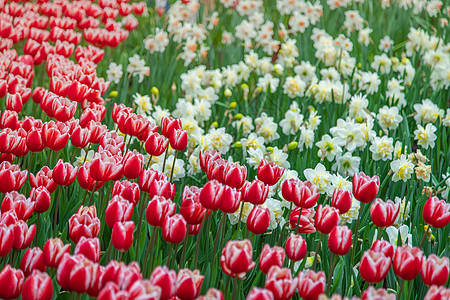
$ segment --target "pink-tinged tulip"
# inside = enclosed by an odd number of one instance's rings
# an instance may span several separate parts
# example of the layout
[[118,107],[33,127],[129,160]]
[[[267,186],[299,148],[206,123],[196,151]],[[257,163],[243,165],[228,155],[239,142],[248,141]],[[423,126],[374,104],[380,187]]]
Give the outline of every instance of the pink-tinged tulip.
[[163,180],[168,181],[168,177],[163,173],[157,171],[151,168],[150,169],[144,170],[142,171],[140,176],[139,179],[139,187],[142,192],[150,193],[150,184],[155,180]]
[[352,231],[346,226],[336,226],[330,233],[328,237],[328,246],[331,252],[337,255],[341,256],[346,255],[349,251],[352,245]]
[[166,217],[163,223],[162,230],[162,235],[165,241],[171,243],[176,244],[181,242],[185,238],[187,230],[187,224],[182,215],[180,214],[174,214],[176,215]]
[[247,224],[247,229],[251,232],[255,234],[261,234],[267,231],[268,228],[270,224],[271,215],[270,217],[270,211],[268,208],[264,208],[258,205],[254,206],[252,210],[248,216],[246,224]]
[[283,265],[285,258],[285,252],[283,248],[278,246],[275,246],[271,248],[269,244],[265,244],[260,254],[259,267],[264,274],[267,274],[272,266],[277,266],[281,268]]
[[188,142],[188,136],[185,130],[181,129],[174,129],[171,134],[169,138],[170,144],[172,148],[178,151],[182,151],[186,149]]
[[32,248],[30,248],[26,251],[21,260],[20,264],[20,268],[23,272],[25,276],[26,276],[30,275],[33,271],[34,270],[38,270],[43,272],[46,270],[46,266],[44,260],[43,252],[40,248],[36,247]]
[[257,175],[258,179],[262,181],[266,184],[270,186],[274,185],[279,181],[285,170],[284,168],[278,166],[273,162],[268,162],[264,159],[262,159],[258,167],[257,171]]
[[97,282],[98,278],[97,278],[99,270],[99,265],[89,260],[82,255],[76,255],[72,256],[66,253],[58,266],[56,278],[59,285],[65,290],[74,291],[78,293],[85,293],[92,289]]
[[151,283],[161,288],[161,299],[166,300],[175,295],[176,291],[177,275],[174,270],[170,270],[165,266],[157,266],[153,271],[149,278]]
[[216,151],[217,150],[208,150],[200,152],[199,157],[199,163],[201,168],[203,172],[207,173],[209,166],[209,164],[221,158],[221,153]]
[[447,289],[443,286],[437,287],[439,286],[434,285],[430,287],[424,298],[424,300],[445,300],[450,299],[450,289]]
[[241,190],[243,194],[243,201],[253,203],[251,204],[257,205],[261,205],[266,201],[268,194],[269,190],[269,186],[265,184],[261,181],[257,179],[256,179],[251,182],[252,183],[248,182],[243,186]]
[[415,247],[412,248],[407,245],[403,245],[402,247],[398,247],[395,252],[393,259],[393,266],[395,274],[402,279],[408,281],[413,280],[419,273],[422,265],[423,253],[419,248]]
[[46,166],[45,166],[41,168],[41,170],[35,175],[34,176],[31,172],[30,175],[30,183],[33,188],[38,188],[39,186],[43,186],[51,193],[53,193],[56,189],[58,185],[55,183],[52,177],[53,171]]
[[247,169],[246,166],[241,166],[237,163],[228,163],[225,168],[223,175],[223,183],[233,188],[234,188],[238,189],[242,187],[245,182],[247,173]]
[[90,174],[94,180],[99,181],[103,181],[105,182],[116,179],[120,179],[122,176],[123,165],[116,160],[116,158],[108,151],[104,150],[95,154],[90,166]]
[[396,295],[393,293],[389,293],[384,289],[382,288],[376,289],[372,286],[369,286],[363,293],[361,297],[361,300],[379,300],[377,299],[384,300],[396,300]]
[[176,296],[183,300],[191,300],[196,299],[199,295],[204,278],[205,277],[201,275],[199,270],[192,271],[189,269],[182,269],[178,271],[176,287]]
[[70,244],[64,244],[60,238],[50,238],[44,245],[43,249],[44,261],[47,266],[51,268],[57,268],[62,258],[66,253],[70,254]]
[[172,118],[173,117],[163,117],[161,120],[161,131],[162,135],[169,139],[170,139],[171,136],[174,130],[181,129],[182,129],[182,125],[181,120]]
[[159,156],[163,154],[167,147],[169,142],[169,140],[163,136],[155,132],[155,133],[150,134],[146,141],[144,146],[147,153],[152,156]]
[[302,236],[292,233],[286,241],[285,248],[287,257],[292,260],[294,261],[298,261],[302,259],[306,256],[307,249],[307,245],[306,242]]
[[52,100],[52,104],[51,108],[53,117],[57,120],[61,122],[65,122],[70,120],[74,115],[76,111],[77,105],[77,103],[71,101],[67,98],[63,97],[54,97]]
[[13,226],[7,226],[3,224],[0,224],[0,257],[3,257],[9,254],[13,246],[14,240],[14,233]]
[[303,272],[299,273],[298,278],[298,292],[301,297],[306,300],[314,300],[318,299],[319,295],[325,291],[326,279],[324,271],[315,272],[311,270],[308,270]]
[[[124,299],[137,299],[156,300],[161,299],[161,295],[162,291],[160,287],[151,283],[150,280],[140,280],[132,283],[132,284],[128,289],[127,291],[129,296],[128,297]],[[120,296],[115,299],[120,299],[121,294],[118,295]],[[110,298],[104,298],[107,299],[112,299]]]
[[222,199],[218,201],[221,203],[219,209],[223,212],[228,214],[233,213],[237,211],[241,202],[242,196],[242,195],[240,191],[225,185],[223,185],[221,189],[219,191],[217,197],[221,198]]
[[103,271],[100,281],[100,286],[105,286],[109,282],[113,282],[120,286],[124,289],[128,289],[133,283],[142,279],[142,276],[139,265],[135,262],[131,262],[130,264],[126,265],[122,262],[118,262],[113,260],[114,261],[110,261]]
[[117,195],[112,198],[109,202],[105,212],[105,219],[106,223],[109,228],[113,228],[116,222],[123,222],[130,221],[133,213],[133,204],[126,200],[122,197]]
[[[107,283],[100,291],[97,298],[99,300],[110,300],[114,299],[119,300],[125,300],[130,299],[130,295],[129,295],[128,291],[125,291],[121,290],[117,284],[113,282],[107,282]],[[140,282],[136,281],[135,283],[137,284]],[[160,289],[158,286],[159,292],[160,295]]]
[[380,180],[378,176],[369,177],[362,172],[353,176],[353,189],[352,191],[355,198],[362,203],[369,203],[374,200],[378,192],[380,184]]
[[182,198],[182,202],[180,208],[180,213],[184,218],[188,224],[192,225],[196,225],[201,223],[206,212],[206,210],[200,202],[200,193],[201,189],[195,186],[185,186],[183,192]]
[[23,286],[22,297],[23,300],[37,300],[35,299],[44,300],[51,300],[53,297],[53,286],[51,277],[47,273],[38,271],[39,270],[34,270],[31,275],[27,277],[25,281]]
[[77,173],[77,167],[73,167],[73,165],[69,163],[64,163],[62,159],[60,159],[53,170],[53,172],[52,177],[56,184],[63,186],[68,186],[72,184],[76,177]]
[[319,232],[326,235],[330,233],[338,224],[340,219],[339,216],[338,210],[333,207],[331,207],[327,205],[323,206],[320,204],[317,209],[316,211],[315,220],[315,226],[318,232]]
[[201,296],[196,299],[198,300],[224,300],[224,297],[222,291],[214,288],[210,288],[204,296]]
[[81,206],[78,210],[69,220],[69,234],[71,239],[74,243],[78,243],[82,235],[88,238],[93,238],[98,236],[100,229],[101,222],[97,217],[96,209],[95,206],[87,207]]
[[15,191],[7,193],[4,198],[1,205],[1,212],[3,213],[7,211],[14,211],[18,219],[21,220],[27,221],[31,216],[34,211],[34,202],[29,198],[27,198],[23,195]]
[[231,240],[227,242],[221,256],[220,261],[223,270],[226,274],[239,279],[244,279],[246,272],[250,271],[256,265],[252,258],[252,245],[249,239],[242,240],[236,241]]
[[19,113],[22,111],[23,103],[22,97],[20,93],[10,94],[8,93],[6,97],[6,108],[7,110],[11,110],[16,112]]
[[33,128],[28,134],[26,138],[26,144],[28,148],[31,152],[40,152],[44,150],[45,148],[45,142],[44,144],[42,129],[39,129]]
[[89,143],[91,135],[91,131],[87,128],[78,127],[72,132],[71,137],[71,141],[74,146],[78,148],[85,148]]
[[142,170],[143,166],[143,155],[135,150],[132,151],[128,151],[125,155],[122,161],[123,167],[123,175],[128,178],[133,179],[138,178]]
[[150,184],[149,189],[149,195],[151,199],[155,196],[162,196],[168,199],[172,199],[173,200],[175,196],[175,185],[171,183],[165,178],[161,180],[154,179]]
[[370,210],[371,218],[374,224],[378,227],[385,228],[393,225],[400,211],[400,203],[395,203],[389,199],[385,202],[378,198],[372,203]]
[[292,277],[291,270],[288,268],[281,268],[278,266],[273,266],[268,272],[266,279],[265,286],[266,289],[271,291],[273,295],[275,300],[286,300],[291,298],[294,294],[296,290],[297,286],[298,279]]
[[100,189],[104,184],[104,182],[100,182],[93,179],[90,174],[91,174],[90,169],[91,163],[87,161],[78,169],[78,177],[77,175],[78,182],[83,189],[90,191],[92,191]]
[[9,264],[4,267],[0,273],[0,287],[1,285],[0,294],[0,298],[5,299],[13,299],[18,298],[22,290],[24,282],[24,273],[20,270],[13,269]]
[[14,225],[14,238],[13,249],[17,250],[21,250],[25,249],[30,246],[35,236],[36,231],[36,227],[34,224],[29,227],[27,223],[21,220],[18,220]]
[[350,209],[352,204],[352,192],[341,189],[335,189],[333,193],[332,199],[332,203],[331,205],[339,210],[339,214],[343,214],[347,213]]
[[133,242],[133,237],[134,229],[135,225],[133,221],[128,221],[126,222],[116,222],[114,225],[112,232],[112,236],[111,240],[114,247],[115,248],[119,250],[124,252],[128,251],[131,246]]
[[138,184],[127,180],[122,180],[124,181],[116,181],[113,186],[112,192],[112,196],[120,196],[135,206],[136,206],[139,201],[140,197],[140,190]]
[[201,203],[205,208],[210,210],[215,211],[219,209],[221,205],[221,201],[224,199],[220,196],[221,194],[222,189],[223,191],[223,187],[217,180],[213,180],[206,183],[201,190],[199,198]]
[[392,258],[394,254],[394,247],[388,242],[384,240],[376,240],[372,245],[370,249],[376,251],[374,252],[379,252],[390,258]]
[[18,126],[18,116],[17,112],[8,110],[4,110],[2,114],[0,120],[0,128],[4,129],[5,128],[9,128],[13,130],[15,130]]
[[435,196],[428,198],[425,204],[423,210],[423,218],[425,222],[435,228],[442,228],[446,226],[450,223],[450,203],[446,203],[444,200],[440,200]]
[[43,213],[47,211],[49,209],[51,201],[51,197],[50,192],[43,186],[41,186],[37,188],[33,188],[30,192],[30,198],[31,200],[34,204],[34,210],[38,213]]
[[440,286],[444,285],[447,281],[449,276],[449,261],[448,257],[444,257],[440,258],[434,254],[430,254],[426,259],[424,258],[422,263],[421,274],[422,279],[424,283],[428,286],[436,285]]
[[74,252],[74,256],[79,254],[85,256],[85,257],[93,262],[99,262],[100,258],[100,242],[98,238],[87,238],[83,236],[82,236],[76,245]]
[[172,201],[161,196],[154,196],[149,202],[146,211],[146,219],[149,224],[156,227],[162,227],[165,219],[174,215],[176,208],[176,204]]
[[253,287],[251,291],[249,293],[246,298],[246,300],[275,300],[273,293],[269,290],[264,288],[254,287]]
[[363,253],[361,260],[359,270],[360,268],[360,274],[363,279],[369,283],[377,283],[382,281],[386,277],[391,265],[391,258],[387,257],[382,253],[376,252],[372,250],[368,250]]
[[318,187],[309,181],[304,182],[294,178],[283,181],[282,187],[282,195],[287,201],[292,202],[298,207],[307,208],[311,208],[317,203],[319,196]]
[[21,171],[19,165],[13,165],[6,161],[0,163],[0,182],[2,183],[0,186],[0,193],[6,193],[14,191],[18,191],[24,184],[28,176],[28,170]]
[[70,137],[69,132],[69,128],[63,123],[56,123],[53,121],[44,124],[43,129],[42,127],[43,138],[45,145],[52,150],[57,151],[62,150],[66,145]]
[[295,229],[297,226],[300,210],[301,210],[301,215],[298,229],[298,233],[312,233],[316,232],[316,230],[314,226],[314,211],[311,209],[302,209],[302,211],[300,207],[296,207],[291,213],[289,222],[292,229]]

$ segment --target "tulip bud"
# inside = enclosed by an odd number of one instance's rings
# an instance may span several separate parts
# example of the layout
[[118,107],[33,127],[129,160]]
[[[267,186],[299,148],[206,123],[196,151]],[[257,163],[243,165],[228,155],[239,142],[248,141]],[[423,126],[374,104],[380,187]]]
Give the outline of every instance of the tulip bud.
[[356,199],[362,203],[368,203],[374,200],[378,192],[379,187],[380,183],[379,177],[375,175],[372,178],[366,175],[362,172],[353,176],[353,194]]
[[407,245],[403,245],[402,247],[398,247],[395,252],[393,259],[393,266],[395,274],[402,279],[408,281],[413,280],[419,273],[422,265],[423,253],[419,248],[415,247],[411,248]]
[[307,250],[307,246],[306,242],[302,236],[292,233],[286,241],[285,248],[287,257],[292,260],[294,261],[298,261],[303,259],[306,255]]
[[350,209],[352,204],[352,195],[350,191],[346,191],[342,189],[335,189],[333,193],[332,200],[332,206],[338,209],[339,210],[339,214],[343,214],[347,213]]
[[25,281],[23,286],[22,297],[23,300],[33,300],[37,299],[42,300],[51,300],[53,297],[53,286],[51,277],[47,273],[38,271],[39,270],[34,270],[31,275],[27,277]]
[[445,257],[440,258],[434,254],[430,254],[426,259],[423,259],[421,271],[421,276],[424,283],[428,286],[436,285],[439,286],[445,285],[448,279],[449,275],[449,258],[444,256]]
[[387,257],[382,253],[376,252],[372,250],[368,250],[363,253],[361,260],[359,270],[360,268],[360,274],[363,279],[369,283],[377,283],[382,281],[386,277],[391,265],[391,258]]
[[251,242],[247,239],[243,240],[235,241],[232,240],[228,241],[224,249],[223,249],[220,261],[223,271],[228,275],[241,279],[245,277],[245,273],[254,268],[255,264],[252,260],[252,246]]
[[278,246],[275,246],[271,248],[269,244],[265,244],[260,254],[259,267],[264,274],[268,274],[267,273],[272,266],[277,266],[281,268],[283,265],[285,258],[285,254],[284,249]]
[[270,214],[270,210],[257,205],[256,204],[248,216],[246,224],[247,224],[247,229],[251,232],[255,234],[261,234],[267,231],[268,228],[270,224],[270,220],[271,218]]
[[423,210],[423,218],[426,223],[436,228],[442,228],[446,226],[450,223],[450,204],[445,202],[444,200],[440,200],[435,196],[428,198],[425,204]]
[[112,232],[112,236],[111,240],[114,247],[115,248],[119,250],[124,252],[128,251],[131,246],[133,242],[133,234],[135,225],[133,221],[129,221],[125,222],[116,222],[114,225]]
[[166,217],[163,223],[162,230],[162,235],[165,241],[175,244],[180,243],[185,238],[187,230],[187,224],[181,214],[174,214],[176,215]]
[[178,271],[176,287],[176,296],[183,300],[189,300],[197,298],[201,290],[202,283],[204,279],[204,276],[200,275],[200,271],[198,270],[191,271],[190,269],[182,269]]
[[328,234],[338,225],[339,221],[339,215],[338,210],[337,210],[333,207],[331,207],[327,205],[323,206],[320,204],[316,210],[315,223],[316,230],[323,234],[327,235]]
[[331,252],[337,255],[341,256],[346,255],[349,251],[352,245],[352,231],[346,226],[336,226],[330,233],[328,237],[328,246]]
[[299,273],[298,278],[298,292],[301,297],[306,300],[312,299],[316,299],[325,291],[325,287],[326,283],[325,274],[323,271],[315,272],[311,270],[308,270],[303,272]]
[[170,298],[175,295],[176,291],[177,275],[174,270],[170,270],[165,266],[157,266],[153,271],[150,277],[150,282],[154,285],[161,287],[161,299],[166,300]]
[[38,270],[43,272],[46,270],[46,266],[44,260],[43,252],[40,248],[36,247],[32,248],[30,248],[26,251],[21,260],[20,264],[20,268],[24,273],[25,277],[26,276],[30,275],[33,271],[34,270]]
[[170,138],[173,130],[180,129],[182,128],[182,125],[181,120],[172,118],[173,117],[163,117],[161,120],[161,132],[166,138]]
[[297,286],[298,279],[292,277],[291,270],[288,268],[281,268],[277,266],[272,266],[267,275],[265,284],[265,288],[271,291],[273,295],[275,300],[287,300],[291,298],[294,294],[296,290]]

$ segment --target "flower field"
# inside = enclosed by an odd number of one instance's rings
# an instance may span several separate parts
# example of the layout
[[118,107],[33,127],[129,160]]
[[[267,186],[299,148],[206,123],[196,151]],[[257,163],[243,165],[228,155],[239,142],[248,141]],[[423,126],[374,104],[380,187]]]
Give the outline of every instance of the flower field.
[[347,299],[407,299],[450,300],[450,71],[449,2],[436,0],[191,0],[137,2],[133,0],[60,0],[0,1],[0,299],[163,299],[304,300]]

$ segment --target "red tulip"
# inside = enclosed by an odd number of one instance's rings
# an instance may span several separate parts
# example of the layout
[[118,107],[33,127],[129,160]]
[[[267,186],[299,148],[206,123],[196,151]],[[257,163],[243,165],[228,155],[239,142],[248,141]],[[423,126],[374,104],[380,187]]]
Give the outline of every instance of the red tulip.
[[440,200],[435,196],[428,198],[425,204],[423,210],[423,218],[425,222],[433,227],[438,228],[442,228],[446,226],[450,223],[450,204],[445,202],[444,200]]
[[122,161],[123,167],[123,175],[128,178],[133,179],[138,178],[142,170],[143,166],[143,155],[135,150],[132,151],[128,151],[125,155]]
[[450,289],[447,289],[443,286],[437,287],[439,286],[434,285],[430,287],[424,298],[424,300],[445,300],[450,299]]
[[3,213],[7,211],[14,211],[18,219],[21,220],[27,221],[31,216],[34,211],[34,202],[29,198],[27,198],[23,195],[15,191],[7,193],[4,198],[1,205],[1,212]]
[[389,199],[385,202],[378,198],[372,203],[370,211],[372,222],[378,227],[382,227],[383,228],[388,227],[393,225],[400,211],[400,203],[395,203]]
[[[128,291],[125,291],[121,290],[117,284],[113,282],[107,282],[107,283],[100,291],[97,298],[99,300],[109,300],[113,299],[122,300],[126,300],[130,298]],[[139,281],[135,281],[136,284],[140,283]],[[160,288],[158,287],[159,291],[159,295],[160,293]]]
[[199,270],[192,271],[189,269],[182,269],[178,271],[176,287],[176,296],[183,300],[192,300],[197,298],[200,292],[203,280],[204,280],[204,276],[201,275]]
[[205,208],[210,210],[215,211],[219,209],[221,205],[222,197],[220,197],[221,191],[223,190],[223,186],[216,180],[213,180],[206,183],[201,190],[199,198],[201,203]]
[[252,210],[248,216],[246,224],[247,224],[247,229],[251,232],[255,234],[261,234],[267,231],[268,227],[269,227],[271,218],[270,214],[270,210],[257,205]]
[[36,227],[34,224],[29,227],[27,223],[21,220],[18,220],[14,225],[14,238],[13,249],[17,250],[21,250],[25,249],[30,246],[32,241],[33,241],[36,231]]
[[192,225],[196,225],[201,223],[206,212],[206,209],[202,205],[199,198],[201,189],[195,186],[185,186],[183,192],[182,198],[182,202],[180,208],[180,213],[184,218],[188,224]]
[[112,193],[113,197],[116,196],[120,196],[129,202],[134,206],[136,206],[140,198],[140,190],[138,184],[127,180],[122,180],[124,181],[116,181],[113,186]]
[[85,293],[94,288],[96,283],[98,283],[98,279],[99,265],[92,262],[86,258],[82,255],[78,255],[72,256],[68,254],[65,254],[60,263],[57,270],[57,274],[56,278],[59,285],[65,290],[74,291],[78,293]]
[[247,169],[246,166],[241,166],[237,163],[227,163],[223,175],[223,183],[231,187],[238,189],[242,187],[245,182],[246,177],[247,173]]
[[376,252],[372,250],[368,250],[363,253],[360,264],[360,275],[366,282],[371,283],[377,283],[382,281],[386,277],[391,265],[391,258],[387,257],[382,253]]
[[45,148],[45,144],[43,138],[43,134],[42,129],[33,128],[28,134],[26,138],[26,144],[29,150],[33,152],[40,152],[44,150]]
[[47,211],[49,209],[51,201],[51,197],[50,192],[43,186],[41,186],[37,188],[33,188],[30,192],[30,198],[31,200],[34,204],[34,210],[38,213],[43,213]]
[[[148,280],[140,280],[132,283],[132,284],[128,289],[129,298],[125,298],[128,299],[139,299],[156,300],[161,299],[162,290],[159,286],[155,285]],[[124,298],[127,297],[125,294]]]
[[273,295],[275,300],[286,300],[291,298],[294,294],[296,290],[297,286],[298,279],[292,277],[291,270],[288,268],[281,268],[278,266],[272,266],[269,271],[266,278],[265,287],[266,289],[271,291]]
[[176,208],[176,204],[172,201],[161,196],[154,196],[149,202],[146,211],[146,217],[147,221],[150,225],[158,227],[162,227],[165,219],[174,215]]
[[18,116],[17,112],[8,110],[4,110],[0,118],[0,128],[4,129],[5,128],[9,128],[13,130],[15,130],[18,126]]
[[393,266],[395,274],[402,279],[409,281],[414,279],[419,273],[422,265],[423,253],[419,248],[415,247],[411,248],[407,245],[403,245],[402,247],[398,247],[395,252],[393,259]]
[[372,178],[366,175],[362,172],[353,176],[353,194],[355,198],[359,201],[363,203],[369,203],[374,200],[377,194],[380,185],[380,181],[379,177],[375,175]]
[[91,163],[87,161],[85,161],[82,166],[78,169],[78,177],[77,177],[79,185],[84,189],[90,191],[99,190],[104,184],[104,182],[94,180],[91,175]]
[[374,252],[379,252],[384,254],[387,257],[392,258],[394,254],[394,249],[392,245],[388,242],[383,240],[376,240],[372,245],[370,249],[376,251]]
[[243,279],[245,277],[245,273],[254,268],[255,264],[252,260],[252,246],[251,242],[247,239],[243,240],[235,241],[231,240],[227,242],[221,256],[220,261],[223,270],[226,274],[239,279]]
[[314,300],[318,299],[319,295],[325,291],[325,287],[326,283],[325,274],[323,271],[315,272],[311,270],[304,271],[306,272],[301,272],[298,276],[298,292],[301,297],[306,300]]
[[181,214],[174,214],[176,215],[166,217],[163,223],[162,230],[162,235],[165,241],[171,243],[176,244],[181,242],[185,238],[187,230],[187,224]]
[[168,178],[165,178],[161,180],[156,179],[151,182],[149,188],[149,195],[151,199],[155,196],[162,196],[168,199],[172,199],[173,200],[175,196],[175,185],[171,183],[166,179]]
[[74,256],[75,255],[81,254],[82,255],[93,262],[99,262],[100,258],[100,242],[98,238],[87,238],[83,236],[82,236],[76,245],[74,252]]
[[66,253],[70,254],[70,244],[68,244],[64,245],[64,244],[60,238],[51,238],[44,244],[43,251],[44,261],[47,266],[51,268],[57,268],[62,258]]
[[13,246],[14,240],[14,233],[13,226],[7,226],[3,224],[0,224],[0,257],[3,257],[9,254]]
[[9,110],[15,111],[19,114],[22,110],[23,105],[23,101],[22,97],[20,93],[16,93],[12,94],[8,93],[6,97],[6,109]]
[[64,163],[62,159],[60,159],[53,170],[52,178],[58,185],[67,186],[71,185],[75,179],[77,174],[77,168],[72,166],[70,163]]
[[40,248],[36,247],[32,248],[30,248],[26,251],[21,260],[20,264],[20,268],[23,272],[25,276],[26,276],[30,275],[33,271],[34,270],[38,270],[44,272],[45,272],[46,268],[46,264],[45,266],[43,251]]
[[424,283],[428,286],[436,285],[439,286],[445,285],[448,279],[449,275],[449,258],[444,256],[445,257],[440,258],[434,254],[430,254],[426,259],[424,258],[422,263],[421,272],[421,276]]
[[214,288],[210,288],[204,296],[201,296],[196,299],[198,300],[224,300],[224,297],[222,291]]
[[392,293],[388,293],[385,289],[382,288],[376,289],[372,286],[369,286],[363,293],[361,297],[361,300],[370,300],[374,299],[391,300],[396,300],[396,295]]
[[31,172],[30,175],[30,183],[33,188],[38,188],[39,186],[43,186],[51,193],[53,193],[56,189],[58,185],[55,183],[52,177],[53,171],[46,166],[45,166],[41,168],[41,170],[35,175],[34,176]]
[[155,133],[150,134],[146,141],[144,146],[147,153],[151,155],[152,156],[159,156],[163,154],[167,147],[169,142],[169,140],[163,136],[155,132]]
[[298,261],[303,259],[306,255],[307,250],[307,246],[306,242],[302,236],[292,233],[286,241],[285,248],[287,257],[292,260],[294,261]]
[[273,300],[275,299],[273,293],[269,290],[264,288],[254,287],[253,287],[251,291],[249,293],[246,298],[246,300]]
[[242,187],[243,195],[243,201],[253,203],[251,204],[257,205],[261,205],[266,201],[268,194],[269,190],[269,186],[265,184],[261,181],[257,179],[256,179],[251,182],[252,183],[248,182]]
[[100,281],[100,286],[105,286],[107,282],[113,282],[120,286],[124,289],[128,289],[132,286],[134,282],[140,281],[142,279],[142,275],[139,266],[137,262],[132,262],[127,265],[123,262],[119,262],[112,260],[114,261],[110,261],[103,271]]
[[130,221],[133,213],[133,204],[126,200],[122,197],[117,195],[112,198],[109,202],[105,212],[105,219],[106,223],[109,228],[113,228],[116,222],[123,222]]
[[285,252],[283,248],[278,246],[274,246],[271,248],[269,244],[265,244],[261,252],[259,262],[259,267],[264,274],[267,274],[272,266],[277,266],[281,268],[283,265],[285,258]]
[[317,203],[319,196],[318,187],[309,181],[303,182],[297,179],[288,179],[283,182],[282,187],[282,195],[287,201],[292,202],[298,207],[307,208],[311,208]]
[[161,287],[161,299],[164,300],[168,299],[175,295],[176,291],[177,275],[174,270],[170,270],[165,266],[157,266],[153,271],[150,277],[150,281],[153,285]]
[[28,172],[27,170],[21,171],[19,165],[13,165],[6,161],[0,163],[0,182],[3,182],[0,186],[0,193],[6,193],[14,191],[18,191],[24,184],[27,178]]
[[269,162],[269,163],[264,159],[262,159],[258,167],[257,171],[257,175],[258,179],[262,181],[266,184],[270,186],[274,185],[279,181],[285,170],[282,168],[278,166],[273,162]]
[[352,245],[352,231],[346,226],[336,226],[330,233],[328,239],[328,246],[331,252],[337,255],[341,256],[346,255],[349,251]]
[[96,153],[91,163],[90,168],[90,174],[94,180],[99,181],[103,181],[105,182],[116,179],[120,179],[122,176],[123,165],[116,160],[116,158],[108,151],[104,150]]
[[207,173],[208,168],[209,164],[221,158],[221,154],[215,150],[206,150],[199,153],[199,163],[201,168],[203,172]]
[[77,127],[72,133],[71,136],[71,141],[74,146],[80,148],[84,148],[88,145],[90,140],[91,132],[88,128]]
[[171,147],[176,150],[181,151],[185,150],[187,146],[188,142],[188,137],[186,131],[182,129],[173,129],[169,138]]
[[227,213],[233,213],[237,211],[241,202],[242,196],[241,192],[235,189],[225,185],[223,185],[221,189],[219,191],[217,197],[221,198],[221,200],[219,200],[220,204],[219,208],[222,212]]
[[315,226],[317,230],[318,231],[323,234],[327,235],[328,234],[338,225],[339,221],[339,215],[338,210],[333,207],[331,207],[327,205],[323,206],[320,204],[317,209],[316,211],[315,220]]
[[87,207],[81,206],[78,210],[69,220],[69,234],[72,241],[77,244],[80,239],[82,235],[88,238],[93,238],[98,236],[100,229],[100,221],[97,217],[96,209],[95,206]]
[[172,118],[173,117],[163,117],[161,120],[161,131],[162,135],[169,139],[170,139],[171,136],[173,131],[182,128],[182,125],[181,120]]
[[56,123],[53,121],[44,124],[43,129],[42,127],[43,138],[45,145],[52,150],[59,151],[63,149],[66,145],[69,139],[69,128],[63,123]]
[[53,297],[53,286],[51,277],[47,273],[38,271],[39,270],[34,270],[31,275],[27,277],[25,281],[23,286],[22,297],[23,300],[33,300],[37,299],[42,300],[51,300]]
[[289,222],[292,229],[295,229],[297,226],[300,210],[301,210],[301,216],[298,229],[298,233],[312,233],[316,232],[316,230],[314,226],[314,218],[313,220],[314,211],[311,209],[302,209],[302,211],[300,207],[296,207],[291,213]]
[[124,252],[128,251],[131,246],[133,242],[133,234],[135,225],[133,221],[129,221],[125,222],[116,222],[114,225],[112,232],[112,236],[111,240],[114,247],[115,248],[119,250]]
[[0,273],[0,286],[2,287],[0,290],[0,298],[7,299],[13,299],[18,298],[22,290],[24,282],[24,275],[22,271],[14,269],[8,264],[4,267]]
[[352,195],[350,191],[348,191],[341,189],[335,189],[333,193],[332,199],[332,203],[331,205],[339,210],[339,214],[343,214],[347,213],[350,209],[352,204]]

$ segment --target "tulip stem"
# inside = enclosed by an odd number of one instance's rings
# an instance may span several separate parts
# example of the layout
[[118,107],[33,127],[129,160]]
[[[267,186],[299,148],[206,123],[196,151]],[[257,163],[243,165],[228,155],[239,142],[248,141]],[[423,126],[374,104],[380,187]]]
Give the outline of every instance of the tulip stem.
[[301,218],[302,216],[302,212],[303,208],[301,206],[300,208],[298,218],[295,231],[295,234],[298,234],[299,227]]
[[430,227],[428,226],[427,230],[424,232],[419,248],[422,249],[424,243],[427,235],[428,235],[429,229]]
[[112,247],[112,239],[111,239],[108,247],[106,259],[106,263],[105,261],[106,265],[108,262],[109,264],[110,258]]
[[178,151],[175,151],[174,157],[173,161],[172,166],[170,177],[170,182],[172,183],[173,176],[174,172],[175,165],[176,163],[176,159]]
[[129,149],[129,147],[131,143],[132,138],[131,134],[130,137],[126,146],[126,148],[124,152],[125,154]]
[[401,279],[400,287],[399,290],[397,298],[399,300],[401,300],[401,297],[405,282],[405,280]]
[[82,206],[84,206],[86,197],[88,192],[88,190],[85,190],[85,191],[82,201]]
[[35,248],[37,246],[38,238],[38,234],[40,227],[40,213],[37,214],[36,230],[35,235],[34,244]]
[[362,213],[363,208],[363,204],[362,202],[359,211],[356,225],[354,234],[353,247],[352,252],[351,259],[352,267],[354,263],[354,262],[356,247],[357,249],[358,234],[359,226]]
[[215,239],[214,246],[212,254],[212,258],[211,265],[213,267],[216,254],[217,245],[219,238],[220,240],[222,228],[224,225],[226,218],[226,214],[223,214],[223,215],[219,224],[219,226]]
[[137,238],[136,253],[139,253],[139,248],[141,232],[141,228],[143,216],[144,207],[145,199],[145,195],[144,197],[142,192],[141,196],[139,210],[139,218],[137,230]]
[[88,206],[91,206],[93,198],[93,196],[95,192],[98,182],[99,181],[96,181],[94,187],[90,196],[90,198]]
[[56,236],[57,231],[56,229],[57,225],[57,220],[59,204],[62,190],[62,186],[57,187],[59,188],[58,195],[56,201],[54,214],[53,227],[53,235]]
[[336,256],[332,253],[331,252],[330,261],[330,268],[328,276],[327,285],[327,290],[326,294],[329,294],[331,286],[331,283],[332,277],[337,260],[337,256]]
[[168,259],[166,264],[169,269],[171,269],[172,258],[174,250],[174,246],[175,246],[174,244],[170,243],[169,252]]
[[34,155],[34,154],[35,153],[31,152],[29,161],[27,170],[30,172],[31,172],[31,168]]
[[145,263],[144,262],[143,271],[142,273],[145,277],[146,275],[147,266],[150,264],[152,265],[153,263],[153,259],[151,263],[149,261],[150,250],[153,249],[155,237],[156,237],[158,228],[153,226],[149,242],[147,246],[147,248],[144,259]]
[[200,242],[203,229],[203,228],[205,225],[206,219],[208,215],[208,209],[206,209],[204,217],[202,223],[201,223],[199,231],[197,235],[197,241],[196,246],[195,255],[193,263],[193,268],[197,268],[197,264],[199,249]]
[[187,249],[187,246],[189,234],[189,227],[190,225],[188,223],[187,228],[187,233],[184,240],[183,245],[183,250],[180,262],[180,268],[184,268],[185,262],[186,253]]
[[165,173],[165,169],[166,161],[168,154],[169,147],[167,147],[165,153],[163,164],[162,168],[161,172],[162,170],[162,173]]
[[146,169],[148,169],[150,166],[152,159],[153,156],[151,154],[150,157],[147,163]]
[[51,156],[53,152],[50,148],[49,151],[47,158],[47,162],[46,165],[49,166]]
[[83,159],[83,165],[84,163],[85,162],[86,162],[90,146],[90,143],[88,143],[87,147],[86,145],[85,155]]
[[244,207],[245,203],[245,202],[242,201],[241,203],[241,207],[239,215],[239,219],[237,225],[239,230],[241,230],[241,223],[243,212]]
[[233,279],[233,288],[232,299],[237,299],[237,290],[236,288],[238,284],[237,277],[236,278],[237,274]]
[[316,247],[313,263],[312,270],[315,270],[315,268],[317,261],[318,253],[320,250],[323,235],[321,233],[319,239],[318,243]]

